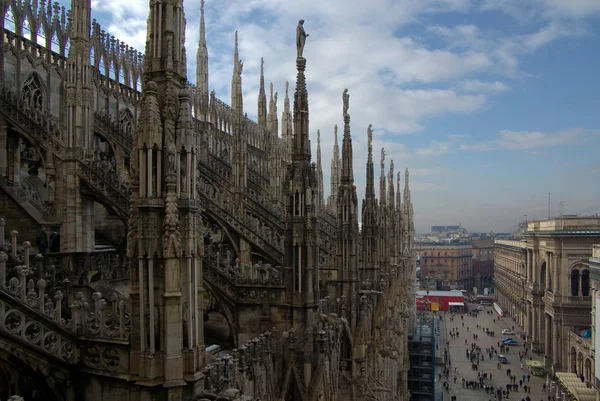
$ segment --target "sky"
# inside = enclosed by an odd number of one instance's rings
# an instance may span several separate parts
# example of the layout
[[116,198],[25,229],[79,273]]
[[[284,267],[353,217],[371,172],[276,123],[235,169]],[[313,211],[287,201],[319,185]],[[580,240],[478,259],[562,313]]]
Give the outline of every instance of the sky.
[[[286,79],[292,92],[295,84],[295,32],[298,19],[303,18],[308,36],[304,51],[310,115],[310,131],[315,162],[317,128],[321,133],[325,195],[329,194],[334,125],[343,126],[342,91],[349,88],[355,179],[360,207],[364,195],[368,124],[373,124],[376,191],[378,196],[380,148],[386,148],[386,169],[393,158],[396,171],[409,167],[417,233],[428,232],[432,225],[461,225],[471,231],[512,231],[520,220],[546,218],[550,193],[550,215],[600,213],[600,0],[206,0],[205,13],[209,61],[209,88],[229,104],[233,58],[234,32],[239,31],[240,58],[244,61],[243,81],[244,107],[249,116],[256,119],[260,63],[264,56],[266,84],[272,82],[279,95],[278,107],[280,126]],[[92,0],[92,16],[111,34],[143,52],[149,0]],[[195,82],[200,13],[200,0],[185,0],[188,81]],[[68,7],[71,1],[61,0]]]

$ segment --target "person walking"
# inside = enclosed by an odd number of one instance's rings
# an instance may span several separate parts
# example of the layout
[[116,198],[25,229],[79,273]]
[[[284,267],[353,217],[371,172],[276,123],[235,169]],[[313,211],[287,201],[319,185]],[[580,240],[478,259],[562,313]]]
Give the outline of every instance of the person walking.
[[38,248],[40,254],[44,254],[47,253],[49,240],[48,241],[48,236],[46,230],[46,226],[42,226],[41,229],[36,238],[36,244]]

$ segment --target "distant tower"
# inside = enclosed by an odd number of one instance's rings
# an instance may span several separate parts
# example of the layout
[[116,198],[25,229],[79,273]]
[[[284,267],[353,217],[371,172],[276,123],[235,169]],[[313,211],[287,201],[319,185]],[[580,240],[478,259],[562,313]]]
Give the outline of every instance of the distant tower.
[[365,196],[362,207],[362,233],[361,237],[362,241],[361,272],[360,281],[368,280],[372,283],[377,280],[378,254],[378,206],[374,188],[374,168],[372,150],[372,132],[370,124],[367,131],[368,137],[368,157],[366,165],[366,183]]
[[330,182],[331,188],[330,195],[328,201],[328,208],[335,213],[337,210],[337,204],[338,190],[340,183],[340,175],[341,171],[340,168],[341,162],[339,153],[338,138],[338,127],[336,124],[334,127],[334,137],[333,156],[331,162],[331,173]]
[[317,159],[316,164],[318,184],[318,194],[317,201],[318,201],[317,208],[317,212],[323,205],[323,191],[324,193],[323,176],[322,164],[321,153],[321,149],[320,130],[317,130]]
[[282,128],[281,141],[284,149],[283,152],[283,158],[286,163],[290,163],[292,158],[292,152],[293,130],[292,121],[293,123],[292,115],[290,107],[289,92],[289,83],[290,82],[286,81],[286,89],[284,103],[284,110],[282,114]]
[[132,195],[128,236],[128,255],[130,262],[130,289],[132,309],[131,357],[130,364],[131,378],[141,387],[139,399],[178,399],[192,394],[186,380],[202,375],[204,352],[202,296],[202,266],[203,244],[202,225],[197,202],[196,171],[198,148],[192,117],[190,93],[187,89],[186,64],[184,41],[185,19],[182,0],[152,3],[148,23],[148,31],[143,73],[143,86],[140,116],[132,153],[131,173]]
[[208,121],[209,90],[208,83],[209,76],[208,61],[208,53],[207,48],[205,28],[204,7],[205,1],[201,0],[200,8],[201,10],[198,47],[196,65],[196,74],[197,98],[195,103],[197,104],[196,117],[201,121]]
[[258,100],[258,125],[262,128],[266,130],[267,128],[267,103],[265,91],[264,78],[264,60],[262,57],[261,59],[260,76],[260,80]]
[[304,73],[307,59],[297,58],[297,65],[298,70],[296,88],[294,96],[294,129],[292,162],[288,169],[284,196],[286,204],[286,225],[285,248],[286,265],[291,267],[287,274],[286,281],[288,286],[286,303],[291,306],[291,326],[298,328],[312,328],[319,297],[319,270],[318,259],[319,255],[318,224],[316,213],[318,182],[315,169],[311,164],[311,157],[309,137],[309,126],[308,97]]
[[349,313],[347,317],[353,332],[357,324],[358,301],[357,297],[358,271],[358,242],[359,238],[358,231],[357,200],[356,188],[354,184],[352,139],[350,132],[350,116],[348,110],[349,96],[346,89],[343,96],[344,102],[344,130],[342,144],[342,165],[340,183],[338,190],[337,207],[338,229],[336,265],[339,287],[336,298],[344,297],[348,302]]

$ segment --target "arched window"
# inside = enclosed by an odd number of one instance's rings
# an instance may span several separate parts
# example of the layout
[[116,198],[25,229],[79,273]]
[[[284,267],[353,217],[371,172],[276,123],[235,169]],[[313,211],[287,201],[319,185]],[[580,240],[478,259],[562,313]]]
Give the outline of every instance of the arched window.
[[581,295],[584,296],[589,296],[590,294],[589,270],[588,269],[584,269],[581,273]]
[[546,284],[546,271],[547,267],[546,262],[543,262],[541,266],[540,272],[541,274],[540,280],[541,288],[545,291],[547,287]]
[[571,295],[574,296],[579,296],[579,276],[580,278],[579,270],[575,269],[574,268],[571,272]]
[[127,137],[132,138],[133,134],[133,116],[130,110],[128,109],[127,109],[121,113],[119,124],[120,128],[120,131],[126,135]]
[[32,73],[25,81],[22,88],[21,93],[21,99],[28,107],[32,109],[36,109],[42,111],[45,109],[45,92],[44,87],[40,78],[37,73]]

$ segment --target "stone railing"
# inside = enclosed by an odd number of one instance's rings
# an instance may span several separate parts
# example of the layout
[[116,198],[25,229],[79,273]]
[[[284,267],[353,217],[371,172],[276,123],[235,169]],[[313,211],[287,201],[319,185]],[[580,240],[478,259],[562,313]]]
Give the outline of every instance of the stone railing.
[[[220,357],[214,357],[207,360],[207,364],[204,370],[204,389],[207,393],[220,394],[226,393],[234,398],[242,392],[246,394],[250,391],[254,391],[254,396],[265,400],[266,393],[260,397],[261,389],[266,388],[268,381],[274,381],[274,377],[265,377],[275,374],[273,367],[274,357],[278,354],[275,328],[260,335],[256,338],[233,350],[230,354]],[[265,381],[265,383],[257,382],[258,381]]]
[[99,292],[93,294],[93,306],[91,307],[81,292],[77,293],[67,310],[63,310],[66,295],[59,290],[52,295],[47,293],[48,283],[43,277],[34,282],[35,269],[27,264],[16,266],[12,269],[7,269],[8,256],[3,250],[0,254],[0,330],[10,337],[18,338],[42,352],[58,358],[69,364],[78,364],[79,356],[76,337],[119,340],[127,341],[129,337],[129,315],[126,311],[125,301],[118,302],[115,294],[111,308],[107,307],[107,303]]
[[49,253],[43,255],[42,262],[43,274],[54,274],[64,280],[68,280],[75,285],[85,285],[98,280],[107,281],[125,279],[129,277],[128,270],[128,260],[122,251],[116,250],[99,250],[101,251],[87,252]]
[[120,145],[125,151],[127,155],[131,154],[133,143],[133,135],[122,130],[117,120],[105,111],[95,112],[95,128],[106,135],[108,139],[111,139]]
[[[44,275],[40,270],[40,264],[35,268],[29,264],[30,245],[26,240],[24,244],[25,252],[25,264],[15,266],[10,270],[7,265],[8,255],[0,250],[0,288],[3,298],[9,297],[20,302],[32,311],[36,311],[43,316],[69,331],[81,336],[124,340],[128,339],[129,327],[129,315],[126,310],[127,306],[124,300],[119,301],[117,294],[111,296],[111,308],[107,308],[107,302],[99,291],[93,294],[93,311],[81,292],[77,293],[72,304],[68,308],[70,312],[70,318],[66,319],[62,309],[65,296],[59,289],[52,293],[47,290],[51,288],[49,281],[53,278],[50,274]],[[36,259],[41,260],[42,256],[37,254]]]
[[129,213],[130,191],[129,186],[126,179],[117,175],[116,170],[107,162],[101,159],[94,154],[90,154],[78,160],[77,168],[77,172],[80,178],[85,181],[108,206],[114,209],[121,219],[125,220]]
[[40,197],[38,193],[29,186],[13,182],[2,176],[0,176],[0,188],[4,189],[19,205],[27,210],[35,218],[39,221],[45,221],[50,220],[53,216],[48,215],[48,202],[44,202]]
[[283,236],[275,230],[261,223],[258,219],[246,214],[241,214],[236,208],[233,202],[233,195],[228,191],[222,191],[213,184],[201,177],[198,184],[198,195],[206,201],[203,204],[204,207],[243,236],[247,240],[266,250],[268,254],[283,265]]
[[235,284],[250,284],[262,286],[280,286],[284,284],[283,277],[283,266],[273,266],[267,263],[259,262],[254,265],[250,264],[241,264],[239,259],[233,260],[228,250],[224,256],[219,243],[219,245],[209,245],[206,250],[204,260],[206,264],[206,269],[217,269],[230,280]]

